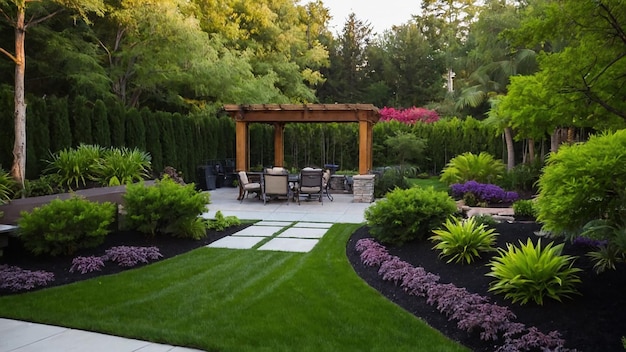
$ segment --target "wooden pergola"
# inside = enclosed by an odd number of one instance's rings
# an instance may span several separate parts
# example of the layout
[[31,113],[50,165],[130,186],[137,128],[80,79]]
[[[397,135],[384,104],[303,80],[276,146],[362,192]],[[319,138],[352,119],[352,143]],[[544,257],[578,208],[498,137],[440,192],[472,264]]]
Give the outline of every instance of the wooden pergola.
[[284,127],[286,123],[321,123],[328,122],[359,123],[359,174],[366,174],[373,168],[373,125],[378,121],[380,116],[378,108],[371,104],[254,104],[250,105],[224,105],[224,109],[236,121],[236,171],[249,171],[249,141],[248,132],[250,123],[263,123],[274,124],[274,166],[284,166]]

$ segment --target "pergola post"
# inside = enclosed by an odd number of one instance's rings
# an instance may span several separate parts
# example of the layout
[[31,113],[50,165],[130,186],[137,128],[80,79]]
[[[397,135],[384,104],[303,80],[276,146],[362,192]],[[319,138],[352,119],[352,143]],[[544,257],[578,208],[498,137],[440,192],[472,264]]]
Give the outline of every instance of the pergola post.
[[235,126],[236,132],[236,171],[247,171],[249,168],[249,148],[248,127],[248,123],[244,121],[240,120],[236,120]]
[[279,167],[284,167],[284,129],[285,123],[274,123],[274,166]]
[[373,167],[373,125],[366,120],[360,120],[359,123],[359,174],[362,175],[368,174]]

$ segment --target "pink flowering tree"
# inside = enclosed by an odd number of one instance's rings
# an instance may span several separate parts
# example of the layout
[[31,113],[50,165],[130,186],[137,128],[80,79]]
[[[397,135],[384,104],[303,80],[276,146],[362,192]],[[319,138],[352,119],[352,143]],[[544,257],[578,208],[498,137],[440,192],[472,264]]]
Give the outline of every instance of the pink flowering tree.
[[424,108],[413,107],[405,109],[398,109],[385,107],[380,110],[380,121],[388,121],[395,120],[404,123],[408,124],[412,124],[416,122],[431,123],[435,122],[439,120],[439,116],[436,111],[431,110]]

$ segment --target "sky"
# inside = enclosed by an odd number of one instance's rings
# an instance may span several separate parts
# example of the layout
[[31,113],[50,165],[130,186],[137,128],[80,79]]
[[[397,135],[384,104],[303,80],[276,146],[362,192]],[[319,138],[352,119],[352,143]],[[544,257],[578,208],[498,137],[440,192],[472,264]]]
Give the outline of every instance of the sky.
[[[325,7],[330,9],[330,14],[332,18],[329,25],[330,29],[333,34],[341,32],[349,13],[355,12],[357,19],[369,22],[373,28],[373,33],[382,34],[384,30],[390,29],[392,25],[399,25],[405,23],[411,19],[413,14],[419,13],[421,2],[420,0],[322,0]],[[305,3],[309,1],[301,1],[301,3]]]

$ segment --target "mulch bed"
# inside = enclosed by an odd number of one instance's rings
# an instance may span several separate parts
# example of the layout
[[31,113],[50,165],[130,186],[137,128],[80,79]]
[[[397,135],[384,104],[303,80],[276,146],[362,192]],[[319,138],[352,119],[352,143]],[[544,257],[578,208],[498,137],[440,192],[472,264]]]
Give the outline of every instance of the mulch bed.
[[[427,271],[439,275],[441,283],[452,282],[458,287],[466,287],[468,291],[490,297],[493,303],[509,306],[517,316],[516,321],[539,328],[544,334],[557,329],[566,341],[566,347],[586,351],[621,351],[621,337],[626,335],[626,286],[625,265],[619,265],[618,270],[596,275],[592,270],[592,264],[584,255],[586,249],[567,244],[563,253],[580,256],[575,265],[585,270],[579,275],[583,283],[577,286],[582,295],[561,303],[549,300],[539,307],[531,303],[522,306],[513,304],[487,292],[490,279],[484,275],[488,270],[486,265],[492,255],[487,255],[471,265],[447,264],[438,257],[438,253],[432,249],[433,243],[426,241],[417,241],[398,247],[387,246],[390,253],[416,266],[423,266]],[[46,287],[62,285],[98,276],[117,273],[126,269],[108,262],[103,271],[84,274],[68,272],[72,259],[77,256],[102,255],[105,250],[117,245],[140,246],[157,246],[165,259],[205,245],[250,225],[243,225],[227,229],[222,232],[208,231],[205,239],[199,241],[179,239],[163,236],[150,238],[135,232],[121,232],[110,234],[105,243],[93,249],[83,250],[70,257],[34,257],[24,250],[18,241],[12,237],[4,256],[0,258],[0,264],[14,265],[29,270],[45,270],[55,273],[55,281]],[[346,254],[356,273],[383,295],[449,337],[476,351],[492,351],[495,344],[479,340],[478,333],[467,333],[456,328],[456,322],[450,321],[433,307],[425,303],[425,299],[407,295],[400,287],[381,279],[376,268],[363,266],[354,245],[358,239],[369,237],[368,227],[363,226],[348,241]],[[498,245],[503,246],[507,243],[516,243],[529,237],[536,237],[532,233],[540,228],[536,223],[499,223],[497,230],[500,234]],[[0,290],[0,296],[15,293]]]
[[[491,278],[484,275],[489,271],[487,264],[493,254],[483,255],[483,258],[472,264],[448,264],[438,256],[438,251],[432,250],[434,244],[429,241],[415,241],[399,247],[387,246],[388,252],[415,266],[421,266],[427,271],[440,276],[440,283],[452,283],[459,287],[464,287],[470,292],[490,297],[492,303],[509,307],[518,316],[515,321],[523,323],[529,327],[534,326],[544,333],[556,330],[566,342],[565,347],[582,351],[622,351],[621,337],[626,335],[626,275],[626,265],[620,265],[616,271],[608,271],[599,275],[595,274],[592,269],[593,265],[585,255],[587,248],[566,243],[563,254],[579,256],[574,265],[584,270],[579,276],[583,282],[576,286],[582,295],[560,302],[547,299],[542,307],[530,302],[525,305],[513,304],[500,297],[487,292]],[[355,271],[369,284],[386,297],[449,337],[476,351],[494,351],[494,343],[481,341],[477,333],[467,333],[456,328],[456,322],[450,321],[432,306],[426,304],[425,298],[407,295],[399,286],[387,281],[383,281],[377,272],[378,268],[364,266],[354,246],[359,239],[371,237],[365,225],[353,235],[348,243],[346,253]],[[539,239],[533,233],[541,227],[532,221],[527,223],[503,223],[496,226],[499,235],[498,246],[504,248],[506,243],[519,244],[520,239],[525,243],[527,238]],[[544,238],[540,240],[544,245],[553,240]]]

